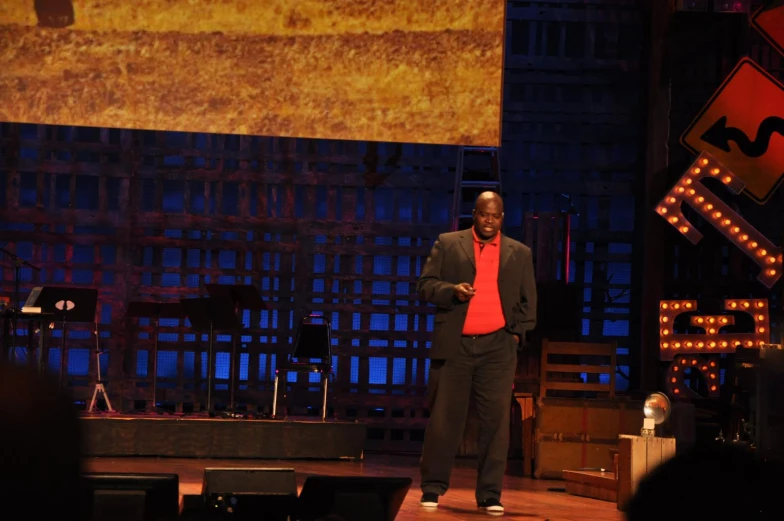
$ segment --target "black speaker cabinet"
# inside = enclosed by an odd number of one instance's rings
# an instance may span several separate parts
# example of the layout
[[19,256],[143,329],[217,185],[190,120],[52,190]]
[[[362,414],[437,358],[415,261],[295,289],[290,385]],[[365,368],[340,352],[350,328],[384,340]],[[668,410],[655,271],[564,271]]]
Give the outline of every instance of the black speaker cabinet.
[[355,476],[349,477],[327,476],[309,476],[304,483],[299,499],[296,520],[301,521],[314,521],[331,515],[338,516],[344,521],[393,521],[397,515],[412,482],[409,477],[371,477]]
[[207,516],[212,519],[235,519],[239,520],[252,519],[256,521],[287,521],[293,514],[297,499],[297,487],[294,469],[286,468],[205,468],[202,493]]

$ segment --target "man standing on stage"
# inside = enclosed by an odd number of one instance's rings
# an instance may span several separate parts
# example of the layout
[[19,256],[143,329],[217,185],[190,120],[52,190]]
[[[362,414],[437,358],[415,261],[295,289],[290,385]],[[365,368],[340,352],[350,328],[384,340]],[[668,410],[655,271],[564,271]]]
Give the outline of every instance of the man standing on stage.
[[452,465],[464,432],[470,395],[474,396],[479,423],[477,499],[478,507],[490,514],[500,514],[504,512],[500,500],[508,453],[510,412],[518,348],[524,344],[526,333],[534,328],[536,321],[536,285],[530,248],[500,233],[504,215],[502,198],[496,193],[484,192],[476,199],[472,229],[442,234],[435,243],[420,276],[417,286],[419,297],[436,306],[428,387],[430,418],[426,431],[421,462],[422,507],[437,508],[439,497],[448,489]]

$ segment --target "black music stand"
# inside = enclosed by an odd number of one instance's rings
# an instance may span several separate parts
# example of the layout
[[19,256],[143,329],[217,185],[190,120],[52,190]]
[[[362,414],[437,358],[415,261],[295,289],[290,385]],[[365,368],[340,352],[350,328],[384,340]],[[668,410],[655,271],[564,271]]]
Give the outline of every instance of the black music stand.
[[19,299],[21,272],[22,267],[27,267],[40,272],[40,268],[19,257],[5,248],[0,247],[0,251],[8,256],[14,262],[14,291],[13,314],[13,328],[11,350],[12,355],[15,359],[16,353],[16,347],[18,324]]
[[208,332],[209,336],[208,342],[207,399],[207,412],[211,411],[212,403],[211,399],[214,368],[214,332],[239,330],[243,327],[241,322],[234,312],[232,302],[223,298],[205,297],[207,298],[197,298],[181,299],[180,302],[186,315],[195,331]]
[[157,375],[160,321],[161,318],[185,318],[185,312],[180,302],[170,302],[166,303],[156,302],[145,302],[138,301],[130,303],[125,314],[125,318],[147,318],[154,319],[155,323],[154,330],[153,363],[152,406],[147,407],[148,410],[157,410]]
[[[224,299],[232,302],[232,307],[236,314],[241,310],[259,311],[269,309],[268,304],[262,300],[261,296],[256,286],[239,284],[235,285],[220,284],[205,284],[205,288],[210,296],[210,297]],[[232,333],[232,354],[230,362],[230,404],[229,409],[233,410],[235,406],[236,370],[235,364],[237,359],[236,346],[236,337]]]
[[90,288],[60,287],[37,287],[33,289],[26,305],[40,307],[43,313],[51,314],[53,322],[62,322],[62,337],[59,378],[62,385],[64,381],[64,372],[67,330],[67,323],[96,323],[96,315],[98,290]]

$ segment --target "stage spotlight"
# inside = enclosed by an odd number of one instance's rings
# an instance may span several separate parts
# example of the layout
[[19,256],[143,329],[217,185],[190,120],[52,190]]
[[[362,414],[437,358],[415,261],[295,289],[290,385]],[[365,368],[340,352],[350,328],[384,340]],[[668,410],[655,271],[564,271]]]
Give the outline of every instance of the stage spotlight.
[[708,0],[678,0],[676,6],[676,11],[695,12],[708,12]]
[[645,417],[641,431],[641,436],[646,437],[651,437],[655,436],[655,426],[663,423],[669,418],[671,411],[671,403],[668,397],[664,393],[657,392],[649,395],[645,400],[643,406],[643,412]]
[[750,13],[750,0],[714,0],[713,9],[715,13]]

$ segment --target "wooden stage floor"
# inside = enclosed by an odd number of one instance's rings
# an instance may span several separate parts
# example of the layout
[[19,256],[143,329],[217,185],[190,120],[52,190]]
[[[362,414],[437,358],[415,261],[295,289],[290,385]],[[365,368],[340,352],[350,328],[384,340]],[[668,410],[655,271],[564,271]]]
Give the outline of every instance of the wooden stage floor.
[[[112,458],[102,457],[86,458],[86,472],[166,472],[180,475],[180,494],[200,494],[202,485],[204,467],[286,467],[295,469],[298,485],[301,489],[307,474],[320,474],[342,476],[363,476],[411,477],[414,481],[396,520],[459,521],[475,519],[486,519],[492,517],[477,510],[474,497],[475,472],[471,461],[459,460],[453,472],[452,487],[442,499],[436,511],[424,511],[418,504],[420,497],[418,467],[418,456],[409,456],[366,454],[363,461],[320,461],[304,460],[290,461],[264,460],[160,458],[140,458],[132,457]],[[506,512],[503,518],[530,521],[622,521],[624,517],[614,503],[574,496],[562,491],[566,484],[562,481],[538,480],[507,475],[502,499]]]

